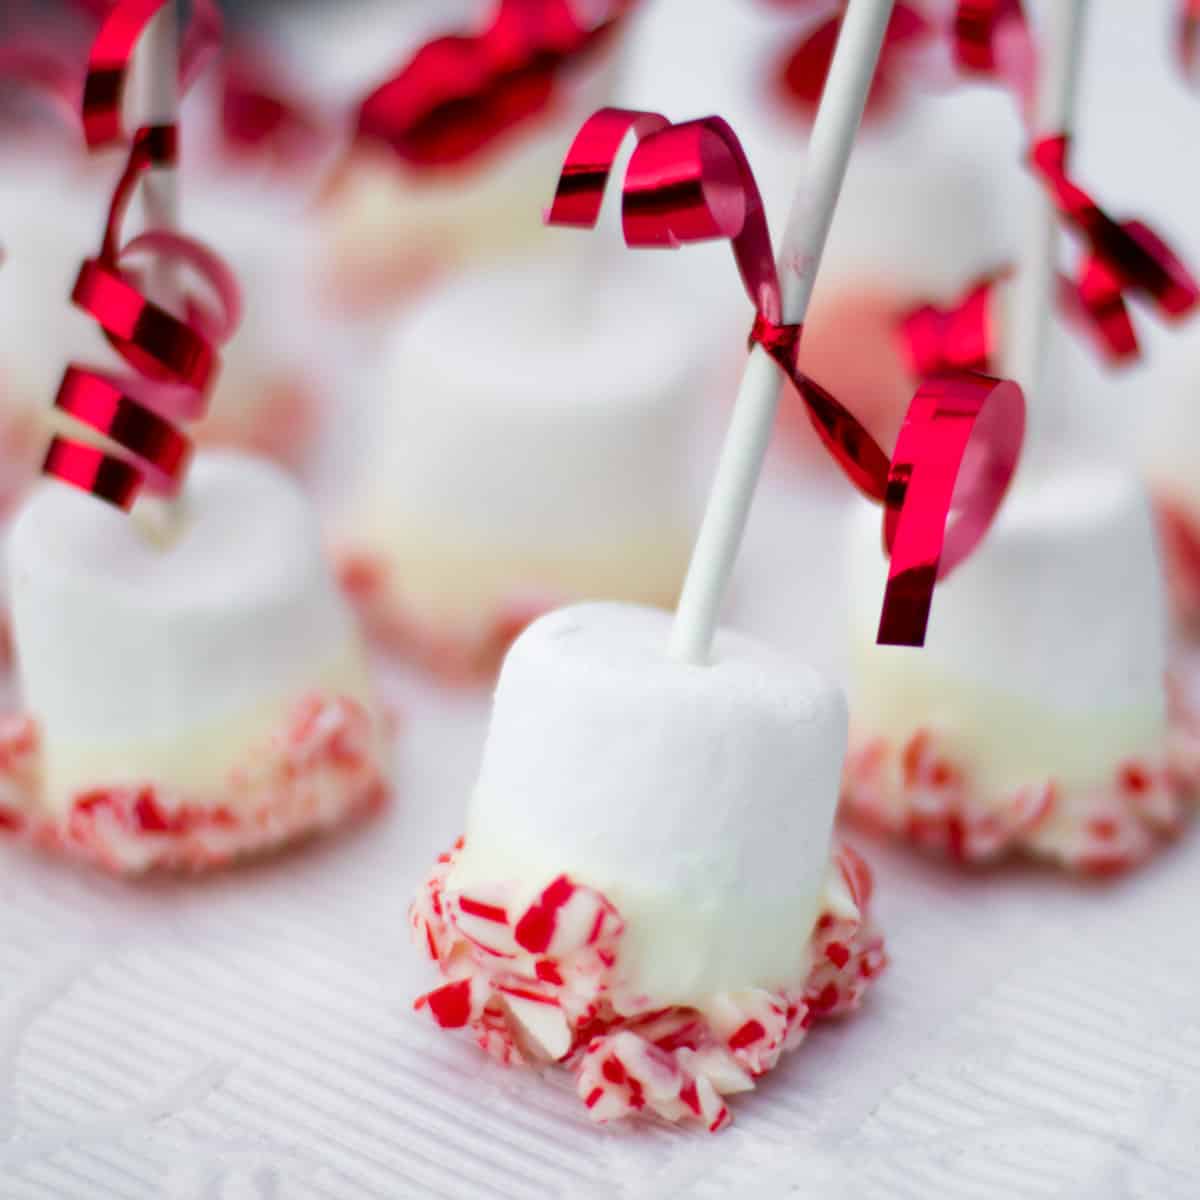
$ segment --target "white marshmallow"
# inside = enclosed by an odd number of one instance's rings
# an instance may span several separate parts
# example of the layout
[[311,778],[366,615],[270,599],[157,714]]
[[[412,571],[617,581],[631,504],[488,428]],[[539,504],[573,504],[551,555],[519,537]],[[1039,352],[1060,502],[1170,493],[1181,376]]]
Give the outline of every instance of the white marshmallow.
[[864,284],[910,299],[951,301],[978,275],[1003,265],[1012,252],[1013,242],[1001,181],[980,156],[979,145],[1014,140],[1018,127],[1001,96],[955,93],[944,95],[914,94],[906,99],[904,110],[878,126],[864,126],[854,147],[814,293],[814,306],[843,289]]
[[1200,392],[1196,372],[1190,370],[1178,375],[1159,391],[1151,419],[1144,422],[1141,431],[1140,458],[1153,491],[1181,506],[1200,522],[1200,472],[1197,468],[1197,453],[1200,448],[1200,414],[1196,405]]
[[809,668],[787,662],[753,639],[723,630],[716,638],[712,666],[692,666],[667,657],[668,613],[633,606],[593,604],[556,611],[533,624],[511,648],[501,674],[479,780],[469,811],[465,848],[447,885],[453,889],[491,880],[540,888],[561,873],[600,890],[616,905],[626,923],[620,963],[622,990],[649,1005],[687,1004],[741,988],[796,986],[808,973],[807,946],[825,886],[838,781],[846,740],[846,706],[839,689]]
[[[564,74],[554,106],[514,129],[467,161],[442,167],[411,167],[382,146],[356,151],[321,211],[329,250],[328,270],[337,289],[354,300],[359,289],[370,299],[425,282],[433,271],[536,249],[542,253],[566,252],[565,243],[545,231],[541,213],[551,200],[565,154],[585,117],[612,100],[613,55],[605,46]],[[420,45],[432,37],[483,28],[490,10],[456,0],[439,5],[435,15],[427,5],[411,5],[397,14],[395,4],[368,5],[338,36],[339,50],[332,54],[325,28],[304,50],[304,36],[298,42],[324,94],[357,97],[401,67]]]
[[0,273],[0,406],[6,414],[48,409],[66,366],[72,358],[101,363],[112,362],[112,354],[94,322],[73,306],[70,297],[82,260],[95,255],[99,247],[106,202],[93,177],[81,176],[50,164],[30,164],[25,170],[8,176],[0,189],[0,246],[4,246]]
[[1064,466],[1052,477],[1024,482],[1011,494],[981,549],[936,589],[926,645],[919,650],[874,645],[887,566],[880,551],[880,517],[877,509],[856,509],[849,533],[853,681],[850,690],[855,736],[882,736],[899,745],[921,727],[935,728],[956,759],[970,765],[982,795],[1001,801],[1017,786],[1053,777],[1065,786],[1083,788],[1111,779],[1116,764],[1161,750],[1165,736],[1166,634],[1160,570],[1148,504],[1138,479],[1126,470],[1093,464]]
[[282,724],[298,699],[315,690],[331,690],[369,705],[365,674],[351,621],[324,563],[314,514],[296,486],[278,469],[249,457],[217,452],[198,456],[189,475],[182,530],[165,548],[156,547],[135,525],[144,509],[132,518],[64,484],[47,480],[32,494],[15,520],[8,547],[15,639],[24,707],[41,724],[46,805],[62,808],[77,789],[149,779],[186,793],[219,795],[231,766]]
[[[222,444],[254,445],[256,426],[270,403],[272,391],[287,388],[320,390],[318,376],[322,361],[322,339],[327,335],[310,277],[313,256],[312,219],[305,213],[301,196],[282,189],[227,182],[219,186],[183,180],[184,228],[220,254],[235,272],[242,296],[241,323],[231,339],[221,347],[221,367],[205,421],[195,429],[202,442],[209,431],[220,431]],[[295,430],[280,429],[279,439],[286,443]]]
[[393,568],[395,585],[415,612],[439,620],[469,622],[530,589],[567,598],[583,596],[671,603],[683,574],[688,546],[688,452],[697,416],[695,357],[673,348],[690,346],[677,298],[665,296],[635,267],[585,295],[567,295],[562,274],[533,265],[525,270],[466,277],[442,289],[404,328],[386,356],[377,390],[383,401],[383,422],[347,522],[347,538],[354,546],[382,556]]

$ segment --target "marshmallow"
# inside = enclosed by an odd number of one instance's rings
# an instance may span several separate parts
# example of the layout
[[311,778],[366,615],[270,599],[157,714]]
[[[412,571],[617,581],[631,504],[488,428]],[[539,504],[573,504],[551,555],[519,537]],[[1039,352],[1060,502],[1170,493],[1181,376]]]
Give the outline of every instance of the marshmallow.
[[222,363],[204,420],[193,429],[199,444],[241,447],[290,463],[302,457],[312,439],[320,396],[323,339],[329,336],[327,319],[321,315],[309,274],[313,257],[311,219],[303,210],[301,198],[281,189],[226,182],[216,187],[199,178],[191,188],[183,180],[184,227],[222,256],[235,272],[242,295],[241,321],[232,338],[220,348]]
[[[93,322],[71,304],[70,297],[81,262],[96,253],[104,217],[105,199],[93,179],[44,164],[33,164],[6,179],[0,195],[0,245],[4,250],[0,270],[0,326],[5,331],[0,347],[0,404],[6,416],[14,412],[29,414],[50,405],[65,367],[72,357],[94,362],[109,362],[112,353]],[[47,195],[53,195],[53,205],[47,205]]]
[[[879,601],[887,566],[880,551],[879,511],[859,508],[849,529],[852,650],[852,747],[878,744],[918,756],[919,737],[933,736],[955,779],[967,782],[972,806],[997,813],[1026,788],[1054,787],[1054,811],[1030,834],[1038,849],[1055,857],[1078,857],[1067,844],[1087,821],[1089,807],[1108,800],[1128,764],[1156,778],[1168,744],[1164,599],[1149,505],[1138,479],[1129,471],[1096,464],[1061,466],[1053,476],[1022,481],[1007,501],[981,549],[937,589],[925,648],[920,651],[874,645]],[[911,787],[916,757],[892,781]],[[890,793],[882,798],[884,808],[899,801]]]
[[336,698],[369,713],[370,693],[352,622],[324,564],[315,518],[297,487],[273,466],[234,453],[198,455],[188,480],[179,529],[168,536],[153,526],[152,502],[140,503],[132,518],[58,481],[46,481],[32,494],[14,522],[8,553],[15,639],[23,703],[40,734],[40,809],[48,818],[65,817],[82,792],[133,785],[154,785],[166,799],[228,804],[231,774],[253,763],[255,752],[287,724],[298,703],[314,696]]
[[845,289],[863,286],[888,291],[903,299],[952,301],[974,277],[1001,266],[1011,253],[1011,235],[1002,184],[979,155],[979,145],[1001,141],[1018,130],[1003,98],[985,94],[923,95],[914,91],[896,117],[863,128],[853,150],[812,300],[816,308]]
[[635,268],[583,295],[566,295],[561,275],[540,265],[523,270],[470,276],[446,286],[406,324],[385,357],[377,389],[385,407],[372,455],[344,522],[346,547],[383,565],[398,603],[424,624],[463,630],[478,628],[515,596],[534,594],[671,603],[682,578],[688,547],[688,448],[696,419],[695,358],[671,349],[689,342],[674,299],[664,296]]
[[670,616],[658,610],[612,604],[590,604],[553,612],[530,626],[511,648],[501,674],[479,779],[469,811],[465,846],[447,883],[451,891],[514,882],[534,893],[560,874],[604,894],[626,922],[617,987],[649,1008],[698,1003],[719,993],[751,988],[794,989],[808,972],[807,947],[825,890],[838,779],[846,740],[846,709],[840,690],[809,668],[788,663],[751,638],[724,631],[716,639],[711,666],[686,665],[666,655]]

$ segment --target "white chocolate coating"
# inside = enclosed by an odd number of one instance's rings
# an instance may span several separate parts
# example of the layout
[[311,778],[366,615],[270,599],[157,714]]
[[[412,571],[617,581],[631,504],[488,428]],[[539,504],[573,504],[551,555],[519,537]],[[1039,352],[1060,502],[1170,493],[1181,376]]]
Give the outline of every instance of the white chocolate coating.
[[349,615],[324,563],[315,517],[298,488],[278,469],[247,456],[217,453],[198,456],[190,473],[181,532],[165,547],[154,546],[133,522],[148,518],[145,509],[132,519],[61,482],[46,481],[31,495],[14,522],[8,550],[15,641],[23,703],[43,729],[45,800],[50,807],[66,805],[75,789],[152,781],[183,792],[218,793],[228,771],[251,746],[282,724],[291,706],[305,694],[325,688],[368,704],[365,674]]
[[[404,292],[446,269],[537,249],[542,255],[568,251],[563,241],[547,235],[541,214],[551,200],[564,155],[585,117],[611,100],[613,78],[611,45],[602,47],[562,75],[555,103],[464,162],[440,167],[412,167],[383,147],[356,150],[346,164],[321,213],[328,249],[326,274],[338,294],[356,304]],[[339,29],[338,48],[331,48],[325,31],[306,49],[320,90],[328,95],[359,96],[400,68],[421,44],[433,36],[483,29],[494,6],[447,0],[437,6],[376,3],[346,14],[348,29]]]
[[440,290],[402,329],[379,374],[383,421],[344,528],[349,542],[382,558],[392,569],[396,587],[414,612],[431,620],[470,623],[520,593],[671,602],[681,579],[688,549],[688,449],[697,418],[695,357],[670,348],[689,343],[676,298],[662,295],[635,272],[620,289],[599,284],[589,296],[566,296],[562,276],[541,266],[464,278]]
[[692,666],[666,657],[669,614],[627,605],[584,605],[557,611],[538,620],[515,642],[502,669],[479,779],[468,815],[466,846],[448,886],[503,880],[540,888],[562,872],[605,893],[626,920],[622,987],[654,1004],[693,1003],[719,992],[793,984],[807,972],[806,948],[826,882],[833,815],[846,739],[846,706],[839,689],[809,668],[787,662],[753,639],[729,632],[718,633],[711,666]]
[[1153,491],[1180,506],[1196,520],[1200,522],[1200,472],[1197,468],[1197,456],[1200,451],[1200,369],[1179,373],[1156,395],[1154,408],[1142,426],[1140,442],[1140,458]]
[[899,745],[921,727],[936,728],[955,760],[969,766],[982,794],[1002,798],[1018,786],[1051,778],[1078,789],[1111,780],[1117,763],[1147,755],[1156,759],[1166,736],[1166,642],[1164,604],[1154,532],[1143,487],[1130,471],[1097,465],[1071,465],[1048,480],[1022,483],[1009,498],[982,548],[936,589],[926,644],[922,651],[874,645],[886,567],[880,548],[879,512],[860,505],[849,529],[853,683],[850,692],[855,739],[881,735]]

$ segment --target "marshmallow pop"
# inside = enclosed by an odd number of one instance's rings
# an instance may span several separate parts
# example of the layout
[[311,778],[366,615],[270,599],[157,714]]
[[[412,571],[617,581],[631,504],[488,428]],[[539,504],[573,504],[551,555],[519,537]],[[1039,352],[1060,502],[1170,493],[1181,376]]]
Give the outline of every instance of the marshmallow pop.
[[[819,163],[764,290],[754,346],[676,616],[628,604],[582,604],[543,615],[516,640],[504,662],[464,838],[437,863],[411,910],[414,936],[443,979],[416,1003],[443,1029],[468,1029],[484,1050],[509,1065],[557,1063],[573,1075],[579,1098],[596,1121],[651,1115],[718,1131],[731,1119],[727,1097],[746,1090],[802,1040],[813,1021],[854,1011],[885,958],[869,919],[870,874],[856,854],[830,847],[848,719],[844,699],[835,684],[751,638],[714,627],[769,437],[780,388],[780,372],[766,345],[801,322],[891,6],[891,0],[852,0],[813,136]],[[639,181],[669,178],[690,196],[688,178],[708,184],[699,165],[740,162],[747,221],[762,217],[733,133],[715,118],[673,127],[659,116],[608,109],[583,126],[568,161],[550,220],[587,224],[595,219],[594,195],[630,127],[642,138],[625,177],[626,236],[639,227],[647,245],[684,218],[656,195],[646,204],[647,225],[636,226]],[[740,262],[772,260],[765,238],[750,255],[743,223],[732,237]]]
[[[219,362],[216,349],[234,325],[237,293],[219,259],[175,229],[174,143],[176,36],[174,4],[146,13],[149,23],[130,45],[147,65],[145,113],[116,194],[102,251],[83,265],[74,301],[106,331],[129,371],[70,364],[55,402],[62,433],[53,439],[44,466],[48,478],[25,501],[15,519],[7,553],[22,711],[4,723],[0,825],[120,872],[214,866],[330,827],[379,803],[384,793],[384,742],[353,624],[323,558],[315,516],[294,484],[271,464],[233,453],[200,454],[181,489],[191,446],[175,423],[200,413]],[[142,188],[148,226],[138,250],[152,260],[144,275],[132,272],[118,247],[121,217],[136,185]],[[184,294],[175,268],[181,258],[197,270],[219,301],[215,312],[201,296]],[[120,137],[119,118],[97,106],[111,126],[107,137],[92,130],[97,144]],[[110,20],[128,29],[128,16],[118,8]]]
[[[851,527],[852,728],[843,793],[850,812],[874,825],[969,863],[1021,852],[1085,873],[1112,873],[1141,862],[1182,825],[1200,784],[1197,727],[1170,679],[1161,571],[1147,495],[1133,467],[1072,455],[1070,444],[1047,436],[1056,418],[1041,367],[1056,279],[1059,212],[1047,188],[1030,180],[1030,231],[1018,268],[1006,349],[1012,372],[1034,397],[1040,438],[984,549],[939,590],[935,624],[921,656],[872,644],[867,599],[877,577],[870,513],[856,514]],[[1069,129],[1080,54],[1084,0],[1065,0],[1048,11],[1047,46],[1037,87],[1035,132],[1040,140]]]

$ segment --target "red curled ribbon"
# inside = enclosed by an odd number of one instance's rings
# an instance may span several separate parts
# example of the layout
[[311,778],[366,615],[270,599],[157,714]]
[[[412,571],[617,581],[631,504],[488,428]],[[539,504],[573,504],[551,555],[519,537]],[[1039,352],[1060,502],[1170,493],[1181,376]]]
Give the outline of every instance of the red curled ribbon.
[[1045,182],[1065,223],[1086,240],[1092,262],[1110,273],[1123,291],[1132,291],[1154,306],[1162,317],[1170,319],[1189,314],[1200,300],[1200,289],[1184,265],[1163,240],[1143,223],[1136,220],[1119,222],[1109,217],[1092,197],[1067,176],[1066,165],[1071,140],[1065,134],[1040,138],[1031,149],[1031,160],[1035,171]]
[[[99,253],[82,265],[71,300],[98,323],[107,341],[135,374],[123,374],[73,363],[66,370],[54,403],[57,410],[108,441],[105,448],[59,435],[52,438],[42,471],[127,510],[143,486],[167,495],[178,489],[190,457],[191,442],[174,424],[202,416],[220,363],[215,347],[229,337],[238,323],[240,302],[236,282],[220,259],[200,243],[176,232],[150,231],[121,246],[119,238],[126,211],[141,178],[153,167],[174,166],[177,156],[177,132],[172,125],[143,127],[135,133],[125,169],[115,187]],[[132,55],[143,29],[166,0],[127,0],[108,13],[93,48],[84,89],[84,127],[90,146],[106,145],[121,136],[121,99]],[[148,251],[161,262],[188,267],[202,278],[216,299],[216,308],[190,295],[183,298],[184,319],[146,297],[139,274],[126,260]],[[212,33],[211,0],[193,4],[193,63]]]
[[596,48],[614,29],[633,0],[609,0],[599,18],[589,23],[580,18],[579,6],[568,0],[501,0],[492,24],[479,34],[442,36],[424,45],[397,74],[378,87],[360,106],[356,123],[356,138],[381,140],[412,167],[435,167],[460,164],[489,147],[518,126],[548,110],[564,67]]
[[[121,114],[123,97],[137,43],[151,20],[170,0],[118,0],[105,17],[92,44],[82,97],[82,120],[87,145],[93,149],[123,141]],[[215,0],[192,0],[189,26],[184,34],[180,56],[180,85],[185,90],[219,46],[223,24]]]
[[1177,50],[1178,60],[1188,81],[1194,81],[1200,60],[1200,0],[1181,0],[1177,28]]
[[934,585],[970,553],[991,524],[1018,461],[1024,426],[1024,400],[1017,385],[981,376],[942,377],[923,384],[910,405],[892,461],[848,409],[798,369],[801,326],[783,321],[781,288],[761,197],[742,147],[730,126],[716,116],[674,125],[658,113],[603,108],[585,123],[570,147],[547,220],[552,224],[593,227],[599,215],[605,188],[622,141],[632,131],[638,140],[623,183],[622,222],[627,245],[674,248],[691,241],[729,238],[744,286],[757,312],[750,340],[764,349],[794,384],[823,443],[856,488],[885,507],[884,544],[891,561],[879,633],[880,643],[917,646],[924,642]]
[[[230,336],[238,321],[238,290],[230,272],[210,250],[184,235],[164,232],[145,233],[122,248],[118,242],[120,225],[140,178],[149,168],[174,161],[174,127],[146,127],[136,135],[126,167],[115,190],[99,255],[84,262],[73,290],[73,302],[97,321],[111,347],[138,373],[134,377],[72,363],[67,369],[54,402],[55,408],[109,440],[115,453],[57,435],[53,438],[42,470],[127,510],[143,485],[166,495],[178,489],[190,457],[191,442],[172,422],[201,418],[220,363],[215,346]],[[145,250],[190,267],[202,276],[218,301],[216,312],[190,297],[187,320],[181,320],[145,296],[136,273],[122,261]]]
[[237,154],[268,154],[280,165],[294,165],[314,157],[321,152],[329,134],[327,123],[315,109],[305,105],[287,89],[285,81],[276,77],[276,70],[268,54],[254,46],[243,44],[228,51],[221,64],[220,123],[226,145]]
[[[1059,310],[1089,335],[1107,361],[1117,364],[1132,361],[1140,352],[1128,300],[1139,296],[1168,321],[1190,314],[1200,302],[1200,288],[1182,261],[1159,235],[1139,220],[1115,221],[1067,172],[1070,138],[1062,133],[1035,139],[1029,156],[1033,170],[1048,190],[1065,224],[1084,240],[1086,250],[1076,279],[1059,278],[1058,291]],[[929,371],[987,364],[995,354],[994,336],[986,314],[998,275],[948,310],[923,305],[902,317],[899,333],[905,352],[919,378]],[[1033,55],[1027,22],[1019,0],[957,0],[954,28],[956,56],[963,69],[1006,78],[1021,102],[1027,104],[1031,93]]]

